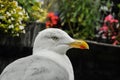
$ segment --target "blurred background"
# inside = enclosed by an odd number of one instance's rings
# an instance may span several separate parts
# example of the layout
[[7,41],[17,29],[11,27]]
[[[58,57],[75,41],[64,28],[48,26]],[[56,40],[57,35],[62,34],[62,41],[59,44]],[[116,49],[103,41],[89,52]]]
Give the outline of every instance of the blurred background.
[[78,39],[83,39],[87,41],[90,47],[90,50],[86,50],[70,49],[67,53],[73,65],[75,76],[75,80],[88,80],[90,79],[95,80],[99,80],[103,79],[108,80],[120,80],[120,71],[119,67],[120,59],[120,9],[120,1],[118,0],[59,0],[61,1],[55,0],[0,0],[0,74],[6,66],[10,63],[22,57],[24,57],[32,54],[32,49],[34,41],[35,38],[39,31],[40,31],[47,28],[59,28],[65,31],[72,37]]

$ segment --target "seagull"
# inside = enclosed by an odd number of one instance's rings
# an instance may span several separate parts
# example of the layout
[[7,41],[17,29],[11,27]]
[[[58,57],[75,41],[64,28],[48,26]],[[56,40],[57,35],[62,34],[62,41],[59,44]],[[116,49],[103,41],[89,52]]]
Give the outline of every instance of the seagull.
[[66,51],[70,49],[71,48],[88,49],[89,49],[89,47],[87,43],[85,41],[81,40],[77,40],[72,38],[64,31],[60,29],[54,28],[48,28],[39,32],[36,38],[35,39],[33,47],[33,54],[26,57],[21,58],[14,61],[7,66],[3,71],[0,76],[0,80],[74,80],[74,74],[72,64],[69,59],[67,55],[66,56]]

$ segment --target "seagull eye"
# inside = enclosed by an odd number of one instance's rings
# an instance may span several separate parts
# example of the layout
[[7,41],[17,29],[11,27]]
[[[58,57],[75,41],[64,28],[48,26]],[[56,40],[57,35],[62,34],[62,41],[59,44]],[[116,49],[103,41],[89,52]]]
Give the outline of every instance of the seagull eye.
[[50,37],[54,40],[58,40],[59,38],[55,36]]

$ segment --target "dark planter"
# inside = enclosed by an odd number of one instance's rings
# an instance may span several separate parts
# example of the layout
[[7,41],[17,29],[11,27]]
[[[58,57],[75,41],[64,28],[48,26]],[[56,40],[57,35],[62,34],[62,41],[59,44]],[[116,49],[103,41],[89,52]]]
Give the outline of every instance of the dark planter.
[[119,72],[120,64],[119,66],[120,62],[120,46],[114,46],[110,44],[100,43],[92,41],[87,41],[90,47],[90,50],[84,50],[72,49],[67,52],[69,53],[67,53],[71,60],[71,61],[73,64],[75,75],[75,80],[91,80],[89,79],[96,80],[120,80],[120,70]]
[[26,33],[27,34],[22,34],[18,37],[12,37],[7,34],[0,34],[0,45],[9,46],[14,46],[17,47],[15,46],[20,47],[32,47],[34,40],[39,31],[43,30],[44,28],[45,30],[45,24],[43,23],[29,22],[28,21],[26,28],[25,27]]
[[39,32],[40,31],[44,29],[45,29],[45,23],[44,23],[31,22],[27,23],[26,32],[26,34],[22,36],[23,42],[22,40],[23,46],[28,47],[32,47],[33,45],[34,40],[36,36]]

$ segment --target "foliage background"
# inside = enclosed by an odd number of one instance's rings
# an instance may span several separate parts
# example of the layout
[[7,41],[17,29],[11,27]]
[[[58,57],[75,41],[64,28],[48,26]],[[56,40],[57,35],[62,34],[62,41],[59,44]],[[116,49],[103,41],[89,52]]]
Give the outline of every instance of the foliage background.
[[62,21],[63,29],[67,31],[72,37],[76,38],[80,38],[87,39],[87,38],[92,39],[94,36],[94,32],[96,27],[100,25],[99,20],[100,22],[100,12],[99,10],[102,3],[103,2],[104,4],[108,4],[109,0],[61,0],[60,3],[59,7],[60,13],[60,17]]
[[18,1],[19,5],[20,5],[25,9],[28,14],[30,18],[29,22],[30,21],[34,21],[41,22],[45,22],[48,10],[46,7],[45,8],[41,2],[37,2],[36,0],[15,0]]

